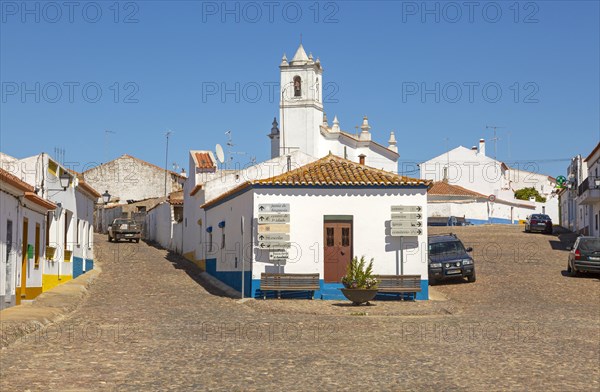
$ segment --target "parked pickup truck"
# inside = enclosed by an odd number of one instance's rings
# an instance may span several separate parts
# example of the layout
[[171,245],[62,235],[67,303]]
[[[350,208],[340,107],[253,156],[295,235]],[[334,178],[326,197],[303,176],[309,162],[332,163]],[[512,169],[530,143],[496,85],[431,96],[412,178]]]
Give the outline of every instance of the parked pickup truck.
[[141,229],[139,225],[134,220],[130,219],[119,218],[114,220],[108,229],[108,241],[110,242],[114,241],[117,242],[122,239],[128,239],[131,243],[134,239],[137,244],[141,238]]

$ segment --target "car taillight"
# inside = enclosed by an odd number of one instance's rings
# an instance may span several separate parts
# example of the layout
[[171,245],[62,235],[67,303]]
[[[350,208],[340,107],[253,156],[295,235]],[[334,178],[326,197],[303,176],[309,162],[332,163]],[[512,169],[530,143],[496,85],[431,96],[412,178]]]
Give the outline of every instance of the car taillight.
[[532,219],[531,224],[537,224],[537,220],[533,220]]
[[580,260],[581,254],[579,249],[578,248],[575,252],[575,258],[576,260]]

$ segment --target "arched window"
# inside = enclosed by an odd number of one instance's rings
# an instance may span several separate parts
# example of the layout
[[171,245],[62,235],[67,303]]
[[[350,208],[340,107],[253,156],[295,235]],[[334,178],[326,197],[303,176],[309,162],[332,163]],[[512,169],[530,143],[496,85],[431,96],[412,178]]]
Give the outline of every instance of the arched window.
[[299,76],[295,76],[293,81],[294,85],[294,95],[295,97],[299,97],[302,95],[301,88],[301,79]]

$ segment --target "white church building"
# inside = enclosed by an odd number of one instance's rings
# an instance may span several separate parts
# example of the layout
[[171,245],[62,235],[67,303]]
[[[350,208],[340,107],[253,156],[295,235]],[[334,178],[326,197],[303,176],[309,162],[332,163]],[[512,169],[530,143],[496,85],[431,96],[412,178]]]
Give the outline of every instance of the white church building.
[[[182,252],[183,256],[214,277],[247,296],[261,297],[261,274],[275,271],[282,273],[318,273],[320,289],[314,294],[317,299],[342,299],[340,279],[353,256],[375,258],[374,269],[378,274],[420,274],[421,291],[416,295],[417,299],[428,300],[428,283],[426,253],[427,227],[418,230],[418,234],[401,238],[391,235],[391,206],[413,206],[426,213],[429,181],[399,176],[397,168],[399,155],[393,131],[385,145],[373,141],[367,117],[363,118],[359,134],[344,132],[336,116],[330,124],[325,115],[322,98],[323,70],[319,59],[314,59],[300,46],[290,62],[285,56],[280,65],[281,82],[279,112],[279,122],[275,117],[271,133],[271,159],[239,170],[223,170],[218,163],[223,160],[206,150],[189,150],[189,175],[183,188]],[[261,204],[283,204],[289,207],[289,222],[279,227],[293,247],[285,259],[275,265],[269,253],[259,243],[259,230],[267,230],[259,221]]]
[[291,151],[298,150],[316,158],[321,158],[331,154],[356,162],[362,162],[372,167],[396,173],[399,155],[394,132],[391,132],[386,146],[373,141],[367,116],[364,116],[358,135],[343,131],[336,115],[330,125],[324,110],[322,90],[323,82],[323,68],[319,59],[314,60],[312,54],[308,55],[301,44],[290,62],[284,54],[280,67],[280,113],[279,124],[275,119],[269,137],[271,141],[271,158],[289,154]]

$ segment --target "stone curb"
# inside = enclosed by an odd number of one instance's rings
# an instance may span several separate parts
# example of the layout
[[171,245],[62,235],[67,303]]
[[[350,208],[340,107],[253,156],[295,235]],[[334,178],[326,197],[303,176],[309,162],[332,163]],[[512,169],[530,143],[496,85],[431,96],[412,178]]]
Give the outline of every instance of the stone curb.
[[60,320],[77,308],[88,293],[88,288],[94,280],[99,276],[102,271],[98,265],[94,269],[72,280],[41,294],[30,304],[24,304],[8,308],[0,311],[0,348],[5,348],[20,338],[41,328],[46,325]]

